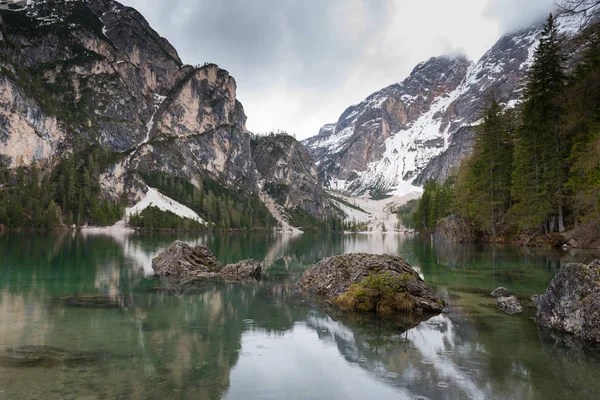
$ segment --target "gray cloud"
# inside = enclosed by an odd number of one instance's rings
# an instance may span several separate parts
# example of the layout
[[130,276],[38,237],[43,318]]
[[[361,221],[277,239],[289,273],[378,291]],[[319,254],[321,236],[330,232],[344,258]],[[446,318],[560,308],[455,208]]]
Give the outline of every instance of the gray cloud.
[[542,21],[551,12],[555,9],[556,4],[555,0],[490,0],[484,11],[484,17],[497,21],[502,32],[506,32],[525,27],[533,23]]
[[323,123],[335,121],[346,107],[361,100],[371,93],[404,78],[418,62],[435,55],[463,53],[475,60],[492,45],[500,34],[499,29],[506,30],[535,17],[550,0],[409,0],[138,0],[120,0],[139,10],[156,30],[175,46],[184,62],[192,64],[215,62],[230,72],[238,81],[238,97],[245,106],[249,129],[259,132],[277,128],[286,129],[301,138],[314,135]]

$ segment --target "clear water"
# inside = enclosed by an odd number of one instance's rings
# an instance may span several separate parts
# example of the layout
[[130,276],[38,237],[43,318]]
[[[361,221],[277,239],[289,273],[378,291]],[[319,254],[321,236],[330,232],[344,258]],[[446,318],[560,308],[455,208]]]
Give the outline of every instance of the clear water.
[[[587,262],[600,257],[598,253],[523,249],[509,246],[433,245],[420,238],[398,235],[371,236],[367,235],[282,237],[270,234],[199,235],[179,238],[194,243],[206,243],[223,263],[250,257],[264,259],[268,267],[261,282],[254,284],[207,284],[174,294],[160,280],[147,275],[152,257],[178,237],[173,235],[127,234],[109,236],[72,234],[39,235],[10,233],[0,236],[0,399],[219,399],[533,399],[600,399],[600,350],[563,336],[539,331],[533,321],[534,307],[527,299],[533,294],[542,292],[561,265],[571,261]],[[449,311],[406,331],[396,323],[326,313],[297,294],[295,284],[303,270],[326,256],[356,251],[399,254],[415,266],[449,303]],[[489,292],[502,284],[524,300],[525,313],[510,317],[497,310]],[[75,358],[48,358],[42,362],[20,363],[6,355],[24,346],[49,346]],[[66,295],[105,294],[116,301],[108,307],[75,306],[65,299]],[[91,358],[77,358],[81,351]]]

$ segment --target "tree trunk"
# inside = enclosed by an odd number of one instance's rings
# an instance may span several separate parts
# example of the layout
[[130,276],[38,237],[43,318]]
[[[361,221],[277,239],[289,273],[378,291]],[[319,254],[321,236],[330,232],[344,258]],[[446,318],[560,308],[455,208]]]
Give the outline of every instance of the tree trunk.
[[563,207],[564,206],[560,205],[558,207],[558,228],[560,233],[562,233],[565,231],[564,222],[564,218]]
[[550,219],[549,225],[550,225],[549,231],[552,232],[554,232],[554,229],[556,221],[556,216],[552,215]]

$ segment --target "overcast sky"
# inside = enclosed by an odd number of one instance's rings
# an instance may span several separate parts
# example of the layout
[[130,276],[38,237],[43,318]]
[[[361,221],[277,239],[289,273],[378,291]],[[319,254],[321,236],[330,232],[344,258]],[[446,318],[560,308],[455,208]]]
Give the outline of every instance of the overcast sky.
[[301,139],[315,135],[323,124],[336,121],[345,108],[361,101],[372,92],[404,79],[418,62],[437,55],[463,53],[470,59],[477,60],[505,32],[528,25],[546,16],[553,8],[554,0],[120,0],[125,4],[137,8],[158,32],[174,45],[184,62],[190,64],[213,62],[230,72],[236,79],[238,86],[238,99],[243,103],[248,119],[248,129],[256,133],[279,129],[286,130]]

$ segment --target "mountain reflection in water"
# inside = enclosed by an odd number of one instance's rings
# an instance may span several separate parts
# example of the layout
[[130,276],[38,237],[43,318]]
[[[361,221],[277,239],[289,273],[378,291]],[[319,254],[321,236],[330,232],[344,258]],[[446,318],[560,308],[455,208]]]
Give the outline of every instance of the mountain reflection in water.
[[[521,249],[509,246],[435,245],[416,237],[400,235],[317,235],[281,236],[270,234],[185,235],[178,238],[192,244],[207,244],[222,263],[251,257],[267,260],[264,280],[246,285],[214,283],[198,285],[174,296],[160,280],[149,276],[152,258],[177,238],[167,234],[88,235],[1,235],[0,244],[0,398],[241,398],[404,398],[455,399],[600,397],[600,360],[597,351],[559,335],[540,332],[528,317],[532,312],[531,304],[526,304],[526,315],[508,316],[497,311],[488,291],[503,284],[523,298],[543,291],[554,273],[566,262],[600,258],[595,253]],[[306,301],[297,291],[295,283],[305,269],[326,256],[352,252],[399,254],[420,270],[427,282],[435,287],[449,303],[448,311],[407,330],[401,324],[363,317],[327,312]],[[16,358],[19,350],[47,352],[49,345],[62,358],[50,364]],[[68,352],[96,355],[80,362]]]

